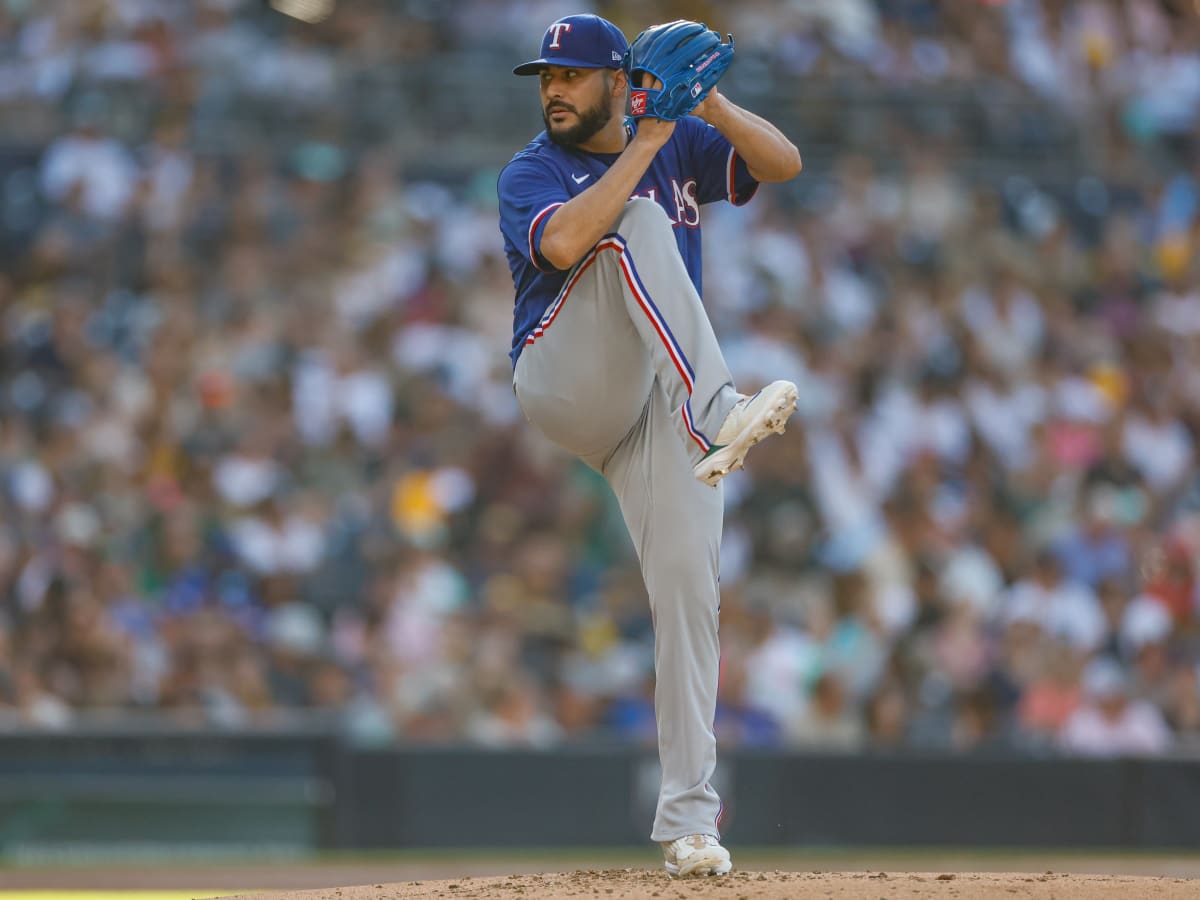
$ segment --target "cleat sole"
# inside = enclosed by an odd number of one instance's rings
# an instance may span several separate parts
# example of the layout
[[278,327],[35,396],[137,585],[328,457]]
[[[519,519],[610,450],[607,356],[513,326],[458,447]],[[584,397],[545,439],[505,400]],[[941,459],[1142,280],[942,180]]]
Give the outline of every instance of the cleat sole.
[[714,486],[724,477],[732,472],[743,468],[745,457],[749,450],[771,434],[785,434],[787,420],[797,407],[798,392],[794,385],[789,385],[763,417],[758,425],[754,427],[751,433],[743,436],[721,451],[725,458],[709,462],[716,468],[706,469],[703,461],[697,465],[695,472],[697,479],[710,486]]

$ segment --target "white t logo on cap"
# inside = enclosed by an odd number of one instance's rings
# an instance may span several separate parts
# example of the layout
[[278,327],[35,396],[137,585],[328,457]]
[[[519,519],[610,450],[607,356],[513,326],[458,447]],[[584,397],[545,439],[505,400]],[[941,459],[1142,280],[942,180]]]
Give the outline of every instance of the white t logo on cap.
[[552,40],[548,48],[556,50],[561,48],[560,43],[562,34],[571,30],[571,23],[559,22],[551,25],[547,31],[554,34]]

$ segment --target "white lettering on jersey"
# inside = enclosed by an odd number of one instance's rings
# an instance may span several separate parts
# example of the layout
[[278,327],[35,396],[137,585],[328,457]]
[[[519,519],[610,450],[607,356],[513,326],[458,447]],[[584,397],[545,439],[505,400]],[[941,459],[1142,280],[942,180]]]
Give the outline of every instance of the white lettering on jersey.
[[[698,185],[694,179],[689,179],[680,184],[674,179],[670,180],[674,210],[664,206],[673,227],[681,224],[689,227],[697,227],[700,223],[700,211],[697,196]],[[643,196],[657,203],[659,200],[656,188],[649,188],[640,194],[635,192],[632,196]]]
[[673,180],[671,183],[676,207],[677,221],[691,227],[697,227],[700,222],[700,212],[696,194],[698,185],[694,179],[687,179],[682,186]]

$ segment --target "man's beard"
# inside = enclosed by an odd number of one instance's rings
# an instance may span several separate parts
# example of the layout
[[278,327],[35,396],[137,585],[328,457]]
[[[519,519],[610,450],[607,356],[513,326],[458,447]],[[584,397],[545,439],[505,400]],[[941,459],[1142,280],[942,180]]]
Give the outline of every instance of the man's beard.
[[574,150],[589,140],[607,125],[612,117],[612,109],[606,98],[602,98],[600,102],[582,113],[561,103],[552,104],[557,108],[567,108],[577,113],[578,122],[570,127],[556,132],[552,128],[546,108],[542,109],[546,133],[552,141],[565,149]]

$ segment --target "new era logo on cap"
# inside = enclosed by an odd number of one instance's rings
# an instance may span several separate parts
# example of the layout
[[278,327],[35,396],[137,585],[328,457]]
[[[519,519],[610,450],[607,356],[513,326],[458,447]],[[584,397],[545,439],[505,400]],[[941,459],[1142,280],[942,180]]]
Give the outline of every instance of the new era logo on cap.
[[543,35],[540,58],[519,65],[512,71],[518,75],[536,75],[544,66],[551,65],[584,68],[619,68],[628,45],[624,35],[615,25],[598,16],[587,14],[566,17],[551,24]]

